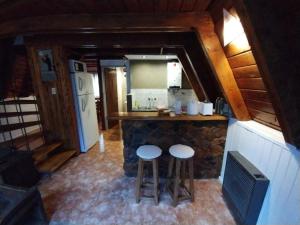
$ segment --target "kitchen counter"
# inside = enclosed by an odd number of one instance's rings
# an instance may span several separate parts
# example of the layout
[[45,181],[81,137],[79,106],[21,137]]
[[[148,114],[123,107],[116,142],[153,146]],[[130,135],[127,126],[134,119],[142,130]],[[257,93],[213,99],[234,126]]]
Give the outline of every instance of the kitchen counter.
[[108,118],[108,119],[113,120],[157,120],[178,121],[226,121],[229,119],[226,117],[221,115],[215,114],[210,116],[196,115],[189,115],[185,114],[177,115],[173,117],[171,117],[168,115],[159,115],[158,112],[120,112],[116,113],[112,113]]
[[137,171],[138,159],[136,152],[138,146],[150,144],[159,146],[163,151],[162,155],[159,159],[159,176],[166,177],[168,168],[169,156],[168,148],[175,144],[184,144],[190,146],[195,150],[194,163],[194,178],[217,178],[221,169],[226,136],[227,131],[228,121],[226,117],[219,115],[206,116],[198,115],[192,116],[184,114],[173,117],[167,116],[161,116],[156,112],[124,112],[111,115],[109,119],[116,120],[121,120],[122,127],[124,164],[123,167],[126,176],[136,176]]

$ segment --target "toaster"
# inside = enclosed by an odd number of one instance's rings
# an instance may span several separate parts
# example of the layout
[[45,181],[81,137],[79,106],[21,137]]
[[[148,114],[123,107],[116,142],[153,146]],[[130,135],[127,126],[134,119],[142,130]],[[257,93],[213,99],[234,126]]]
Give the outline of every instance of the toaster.
[[199,113],[203,115],[213,115],[213,103],[209,102],[200,102],[199,105]]

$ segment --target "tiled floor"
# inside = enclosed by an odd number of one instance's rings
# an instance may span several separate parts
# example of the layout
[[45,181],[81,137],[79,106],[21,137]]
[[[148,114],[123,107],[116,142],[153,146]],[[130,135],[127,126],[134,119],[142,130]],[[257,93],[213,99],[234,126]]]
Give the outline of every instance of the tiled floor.
[[134,195],[135,183],[135,179],[123,176],[122,162],[122,144],[119,131],[115,129],[104,133],[105,145],[105,153],[100,153],[98,144],[88,152],[72,159],[58,171],[49,178],[44,179],[39,187],[44,201],[44,204],[52,225],[93,225],[118,224],[169,225],[174,224],[190,225],[194,224],[205,225],[224,225],[235,224],[230,214],[223,201],[221,193],[221,186],[217,180],[195,180],[195,186],[196,194],[194,203],[186,202],[182,202],[175,208],[171,206],[171,200],[168,194],[162,193],[159,206],[155,206],[152,199],[142,199],[141,204],[136,204]]

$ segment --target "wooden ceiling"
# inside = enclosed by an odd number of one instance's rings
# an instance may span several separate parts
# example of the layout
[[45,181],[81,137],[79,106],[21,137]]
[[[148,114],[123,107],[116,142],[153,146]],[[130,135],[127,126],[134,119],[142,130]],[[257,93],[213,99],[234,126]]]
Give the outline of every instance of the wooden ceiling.
[[46,0],[0,0],[0,21],[4,21],[29,17],[63,14],[82,14],[80,13],[89,14],[120,14],[146,14],[172,13],[189,12],[201,12],[206,10],[211,0],[97,0]]

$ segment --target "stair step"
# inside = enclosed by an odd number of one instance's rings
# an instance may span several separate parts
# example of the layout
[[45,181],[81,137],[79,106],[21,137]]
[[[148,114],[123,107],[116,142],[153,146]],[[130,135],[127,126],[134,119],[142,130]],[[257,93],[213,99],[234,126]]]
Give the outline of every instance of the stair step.
[[39,121],[32,121],[28,122],[20,123],[10,124],[0,125],[0,130],[3,132],[11,131],[24,128],[33,126],[41,124],[41,122]]
[[35,162],[35,164],[41,163],[43,161],[47,158],[49,153],[53,152],[55,150],[63,144],[62,142],[54,142],[56,143],[47,144],[40,147],[34,150],[33,151],[33,158]]
[[18,149],[23,146],[26,145],[26,139],[29,143],[39,138],[42,138],[43,136],[43,132],[41,131],[35,131],[27,134],[27,136],[21,136],[14,139],[13,140],[13,141],[10,140],[0,143],[4,145],[9,145],[9,147],[12,143],[12,141],[14,145],[13,146]]
[[51,173],[55,171],[60,167],[68,160],[77,153],[76,152],[75,150],[67,150],[56,154],[52,156],[42,163],[41,164],[37,166],[38,170],[42,173]]

